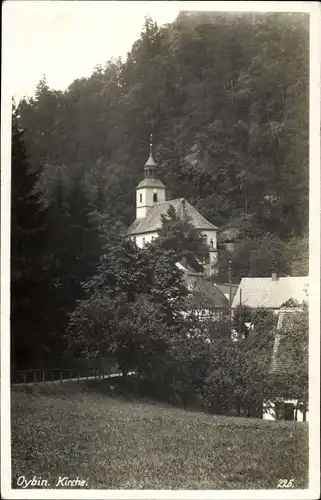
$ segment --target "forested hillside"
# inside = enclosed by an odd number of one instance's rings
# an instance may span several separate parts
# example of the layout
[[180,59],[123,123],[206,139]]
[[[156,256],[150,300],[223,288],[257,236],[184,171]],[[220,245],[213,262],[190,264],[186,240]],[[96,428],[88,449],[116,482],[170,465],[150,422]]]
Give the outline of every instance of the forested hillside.
[[[268,261],[281,273],[307,273],[307,254],[309,127],[308,101],[309,61],[308,17],[303,14],[287,13],[268,14],[226,13],[197,14],[181,13],[174,23],[160,27],[147,18],[140,37],[134,44],[125,61],[115,59],[95,69],[90,77],[77,79],[64,92],[49,88],[44,77],[37,87],[34,96],[20,100],[14,113],[18,129],[22,130],[27,152],[28,169],[34,176],[36,193],[43,199],[47,247],[38,263],[48,281],[49,301],[37,314],[45,314],[54,331],[64,331],[77,300],[83,297],[82,282],[91,276],[96,268],[110,229],[117,223],[129,226],[135,215],[135,188],[143,175],[143,166],[147,158],[149,134],[153,132],[155,155],[158,161],[158,176],[166,185],[168,198],[185,197],[210,221],[221,227],[236,217],[251,214],[251,223],[241,235],[234,273],[238,281],[243,275],[269,273],[271,269],[258,266],[253,271],[249,256],[253,251],[261,255],[255,260]],[[105,224],[103,234],[96,229],[101,226],[100,214],[104,214]],[[31,270],[40,287],[39,270]],[[304,250],[303,263],[298,253],[298,247]],[[221,261],[226,263],[228,256],[223,255]],[[20,182],[26,173],[19,172]]]
[[[230,14],[212,13],[211,17],[183,14],[171,25],[159,28],[147,19],[140,39],[135,42],[126,62],[109,61],[104,68],[97,68],[90,78],[79,78],[64,92],[49,89],[44,80],[39,83],[34,97],[20,103],[21,123],[25,129],[32,167],[38,169],[40,164],[45,164],[42,183],[46,198],[50,199],[57,176],[62,176],[66,186],[77,176],[85,181],[87,191],[98,206],[117,216],[121,214],[128,225],[134,217],[134,189],[142,176],[142,168],[147,156],[149,133],[153,133],[160,163],[159,175],[167,185],[170,197],[186,196],[210,221],[223,222],[239,211],[255,212],[264,229],[285,238],[293,233],[301,236],[307,223],[308,168],[308,79],[309,43],[307,18],[298,14]],[[101,189],[101,199],[96,198]]]

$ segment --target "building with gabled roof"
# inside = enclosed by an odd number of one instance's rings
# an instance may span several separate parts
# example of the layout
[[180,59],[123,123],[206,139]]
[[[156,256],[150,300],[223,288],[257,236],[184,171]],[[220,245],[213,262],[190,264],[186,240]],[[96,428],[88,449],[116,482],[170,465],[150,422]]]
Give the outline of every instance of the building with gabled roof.
[[210,259],[207,268],[209,272],[217,259],[217,236],[218,228],[202,216],[197,209],[190,204],[185,198],[166,200],[166,189],[164,185],[160,180],[156,178],[156,169],[157,165],[153,157],[152,148],[152,141],[150,141],[150,155],[144,167],[144,179],[140,182],[136,188],[136,218],[127,230],[127,234],[134,239],[139,247],[143,247],[146,243],[150,242],[157,237],[162,225],[162,215],[166,215],[171,205],[175,209],[178,216],[183,220],[187,220],[197,229],[201,232],[208,246]]
[[[274,338],[270,369],[270,374],[277,376],[284,375],[292,378],[296,373],[298,369],[297,362],[298,364],[297,353],[298,348],[295,344],[295,340],[292,337],[293,326],[298,323],[300,314],[303,312],[303,307],[282,307],[279,311],[276,332]],[[308,421],[308,412],[307,397],[303,396],[303,400],[306,399],[305,403],[283,393],[272,400],[266,399],[263,404],[263,419],[272,420],[283,420]],[[308,342],[305,349],[300,346],[303,362],[308,363]]]
[[309,276],[295,277],[278,277],[274,272],[271,278],[251,277],[242,278],[242,279],[232,303],[232,310],[241,304],[253,308],[263,308],[278,312],[282,305],[290,299],[298,302],[299,304],[307,300],[307,296],[309,280]]

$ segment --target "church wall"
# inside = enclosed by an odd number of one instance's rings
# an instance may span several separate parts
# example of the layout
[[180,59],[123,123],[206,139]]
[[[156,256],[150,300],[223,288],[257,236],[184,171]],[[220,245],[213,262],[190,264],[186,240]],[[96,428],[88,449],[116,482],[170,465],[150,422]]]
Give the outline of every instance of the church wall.
[[157,238],[158,234],[157,232],[149,232],[151,233],[147,233],[140,235],[136,235],[136,243],[139,248],[141,248],[145,245],[143,244],[150,243],[152,240],[153,239]]

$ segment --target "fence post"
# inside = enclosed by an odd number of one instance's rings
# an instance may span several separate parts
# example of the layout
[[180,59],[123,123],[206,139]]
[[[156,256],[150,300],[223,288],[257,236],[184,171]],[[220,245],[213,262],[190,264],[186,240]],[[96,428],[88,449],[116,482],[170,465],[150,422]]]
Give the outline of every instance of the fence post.
[[42,381],[45,382],[45,372],[43,369],[42,374]]
[[25,371],[24,373],[25,385],[27,385],[27,375]]
[[79,371],[77,373],[77,378],[78,380],[77,380],[79,384]]
[[51,374],[52,373],[51,377],[52,381],[52,385],[54,382],[54,373],[52,370]]
[[62,370],[60,373],[60,384],[62,384]]
[[37,379],[36,372],[35,370],[34,373],[34,383],[35,385],[37,380],[35,379]]
[[70,375],[69,380],[72,381],[72,371],[70,371]]

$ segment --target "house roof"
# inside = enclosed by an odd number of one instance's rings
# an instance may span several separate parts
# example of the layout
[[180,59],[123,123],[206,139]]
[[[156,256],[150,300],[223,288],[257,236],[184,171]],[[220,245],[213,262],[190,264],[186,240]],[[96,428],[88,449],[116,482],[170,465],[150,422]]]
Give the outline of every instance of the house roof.
[[291,298],[299,303],[307,300],[307,294],[309,279],[308,275],[301,277],[280,277],[275,280],[271,278],[242,278],[236,294],[233,301],[232,307],[235,308],[241,303],[252,308],[260,308],[279,309],[285,302]]
[[183,271],[187,277],[191,276],[195,277],[199,277],[204,276],[204,273],[202,273],[195,271],[192,267],[187,264],[183,264],[182,262],[177,262],[176,265],[179,269]]
[[213,309],[211,308],[220,309],[227,309],[229,304],[228,300],[222,292],[214,285],[209,282],[203,278],[197,279],[191,292],[191,297],[195,297],[199,296],[200,308],[205,309]]
[[145,218],[136,219],[129,228],[127,232],[132,235],[158,231],[162,227],[161,215],[166,215],[171,204],[179,214],[180,212],[182,200],[185,201],[185,212],[190,221],[197,229],[204,230],[218,230],[218,228],[207,220],[189,203],[185,199],[179,199],[169,200],[164,202],[158,203],[151,207]]
[[302,312],[302,308],[298,307],[296,308],[282,308],[279,313],[276,334],[274,340],[272,357],[271,368],[271,373],[288,373],[295,368],[294,355],[294,348],[293,343],[288,335],[282,335],[282,329],[285,328],[290,332],[289,327],[297,320],[297,316]]

